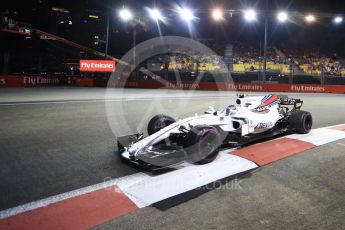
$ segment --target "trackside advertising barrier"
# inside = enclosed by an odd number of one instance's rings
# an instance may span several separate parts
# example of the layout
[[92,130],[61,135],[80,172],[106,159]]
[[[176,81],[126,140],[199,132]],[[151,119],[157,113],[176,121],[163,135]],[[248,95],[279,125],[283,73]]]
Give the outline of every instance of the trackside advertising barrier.
[[28,87],[49,86],[54,86],[63,85],[64,83],[63,79],[58,77],[35,76],[0,76],[0,87]]
[[[290,92],[313,93],[334,93],[341,94],[345,93],[345,85],[328,85],[306,84],[264,84],[242,83],[228,83],[222,82],[218,83],[210,82],[202,82],[198,83],[192,82],[169,82],[147,81],[125,82],[118,81],[110,82],[109,86],[113,87],[136,88],[155,89],[159,88],[176,89],[182,89],[186,90],[190,89],[199,90],[210,90],[233,91],[263,92]],[[97,87],[106,87],[108,82],[107,80],[103,80],[93,79],[92,83],[89,79],[79,79],[78,83],[80,86]]]
[[[193,82],[162,82],[150,80],[130,82],[118,81],[110,82],[109,86],[114,87],[135,88],[156,89],[160,88],[175,89],[182,89],[186,90],[190,89],[199,90],[210,90],[233,91],[264,92],[291,92],[314,93],[330,93],[345,94],[345,85],[328,85],[306,84],[260,84],[246,83],[204,82],[197,83]],[[49,86],[56,86],[69,84],[62,78],[56,77],[26,76],[0,76],[0,87],[26,87]],[[85,78],[76,78],[76,85],[84,87],[106,87],[108,84],[108,80]]]

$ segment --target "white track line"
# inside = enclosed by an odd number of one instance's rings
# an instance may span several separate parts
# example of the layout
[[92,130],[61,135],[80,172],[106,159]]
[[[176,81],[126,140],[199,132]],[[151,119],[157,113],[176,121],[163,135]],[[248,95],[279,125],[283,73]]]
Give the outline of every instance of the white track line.
[[132,98],[112,99],[104,99],[84,100],[75,100],[47,101],[27,102],[21,102],[23,101],[17,102],[0,102],[0,106],[6,106],[27,105],[31,105],[52,104],[83,103],[89,103],[108,102],[112,102],[133,101],[147,101],[174,100],[187,100],[185,99],[194,100],[212,99],[219,98],[230,98],[227,96],[206,96],[208,97],[202,96],[198,96],[196,97],[164,97],[157,99],[159,98]]

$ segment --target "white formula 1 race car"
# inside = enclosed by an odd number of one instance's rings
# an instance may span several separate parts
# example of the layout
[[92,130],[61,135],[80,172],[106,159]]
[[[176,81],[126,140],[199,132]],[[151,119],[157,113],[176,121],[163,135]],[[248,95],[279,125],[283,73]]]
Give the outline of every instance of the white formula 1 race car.
[[203,164],[211,162],[217,157],[220,147],[232,145],[236,147],[240,147],[251,142],[261,139],[294,132],[302,134],[308,134],[312,127],[312,117],[310,113],[305,111],[300,110],[303,103],[300,99],[296,99],[283,96],[274,95],[245,97],[242,95],[236,99],[235,105],[230,105],[222,110],[218,111],[211,107],[202,115],[197,115],[176,121],[174,118],[164,115],[156,115],[148,122],[148,136],[146,137],[140,133],[119,137],[117,141],[119,151],[121,158],[136,165],[150,170],[154,170],[164,168],[181,163],[186,160],[199,164]]

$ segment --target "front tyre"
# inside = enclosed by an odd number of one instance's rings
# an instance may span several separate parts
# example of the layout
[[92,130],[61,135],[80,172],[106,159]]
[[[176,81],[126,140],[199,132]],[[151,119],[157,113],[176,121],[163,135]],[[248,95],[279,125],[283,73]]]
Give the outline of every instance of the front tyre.
[[290,127],[296,132],[302,134],[306,134],[310,132],[312,128],[313,121],[312,116],[309,112],[300,110],[297,110],[292,113],[289,119]]
[[149,135],[151,135],[168,126],[171,124],[176,122],[175,119],[169,116],[163,115],[156,115],[149,121],[148,126],[148,130],[147,130]]
[[221,144],[221,137],[218,131],[215,127],[202,125],[194,126],[187,135],[184,148],[187,156],[190,161],[197,164],[206,164],[211,162],[216,159],[219,153],[219,148]]

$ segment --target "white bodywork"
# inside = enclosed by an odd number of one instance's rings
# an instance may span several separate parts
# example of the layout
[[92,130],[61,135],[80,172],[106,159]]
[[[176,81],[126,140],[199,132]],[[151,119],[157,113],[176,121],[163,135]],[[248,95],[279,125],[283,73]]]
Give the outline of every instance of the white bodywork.
[[[273,96],[271,95],[265,97],[261,96],[241,98],[237,99],[236,104],[228,107],[220,111],[215,112],[211,106],[205,115],[197,115],[180,120],[141,140],[128,147],[122,154],[123,156],[127,158],[131,155],[137,156],[146,149],[158,142],[168,138],[171,133],[177,133],[182,132],[178,129],[183,125],[187,129],[191,129],[191,127],[198,125],[218,126],[219,127],[226,132],[237,132],[244,136],[251,134],[256,134],[267,131],[273,128],[276,124],[283,116],[279,111],[279,103],[272,103],[265,112],[252,111],[262,105],[262,102],[266,97]],[[239,127],[234,127],[234,121],[237,126],[239,125]]]

